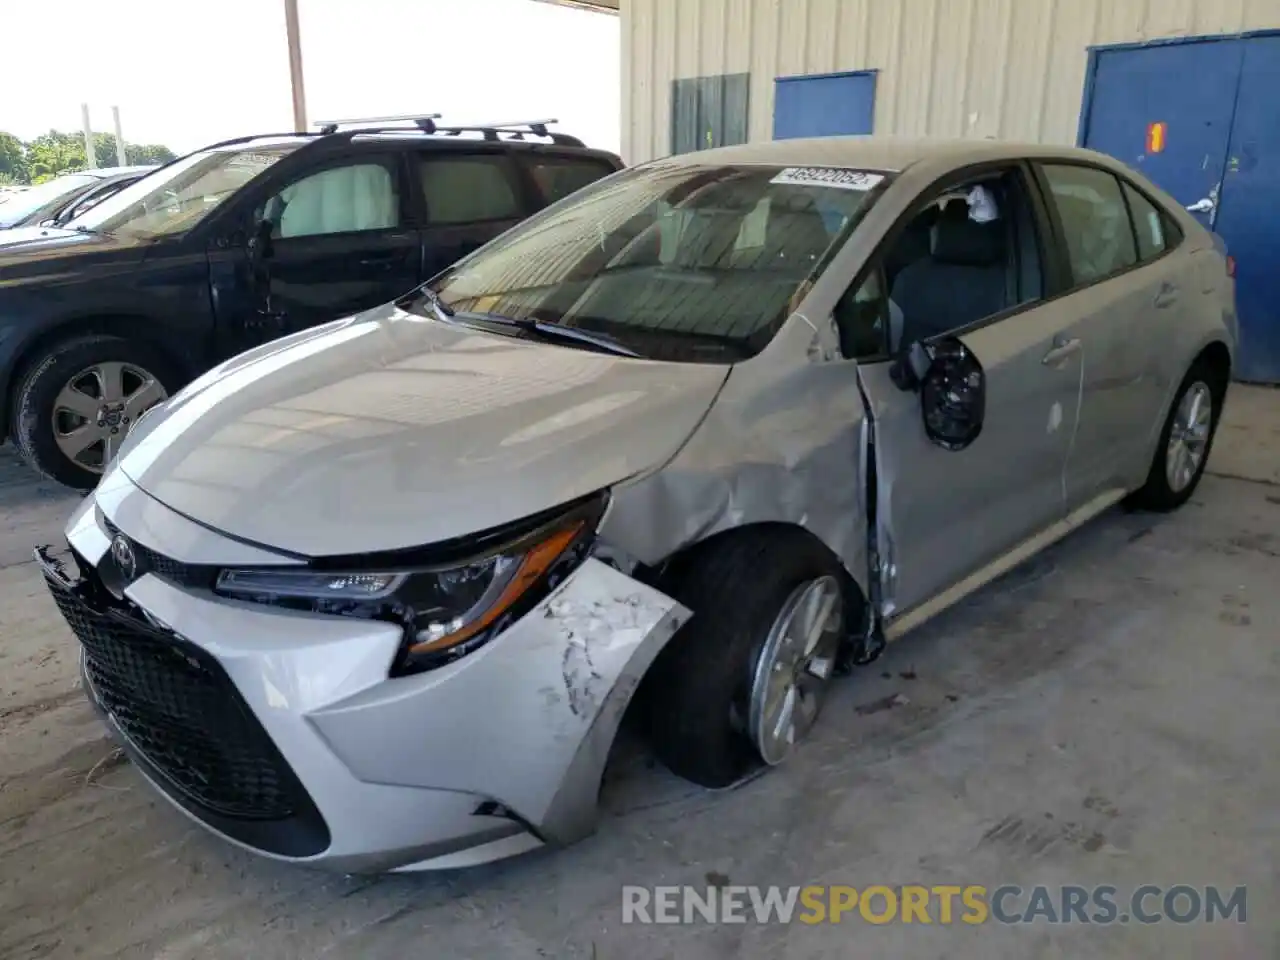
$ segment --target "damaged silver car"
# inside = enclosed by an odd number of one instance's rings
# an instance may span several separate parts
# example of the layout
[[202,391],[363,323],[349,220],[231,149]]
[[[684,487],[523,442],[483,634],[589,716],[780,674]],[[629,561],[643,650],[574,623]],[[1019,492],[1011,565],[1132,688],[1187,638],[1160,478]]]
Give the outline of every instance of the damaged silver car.
[[268,344],[219,366],[145,416],[68,526],[69,560],[38,550],[52,594],[80,641],[86,689],[138,767],[173,804],[226,839],[268,856],[352,872],[459,867],[582,838],[594,829],[601,776],[623,714],[634,704],[660,760],[695,783],[718,787],[790,756],[814,724],[833,678],[875,657],[885,644],[1116,502],[1167,511],[1188,500],[1204,469],[1230,378],[1235,339],[1234,286],[1222,244],[1143,177],[1097,153],[989,142],[905,142],[872,138],[782,142],[727,148],[653,162],[601,180],[516,227],[397,303]]

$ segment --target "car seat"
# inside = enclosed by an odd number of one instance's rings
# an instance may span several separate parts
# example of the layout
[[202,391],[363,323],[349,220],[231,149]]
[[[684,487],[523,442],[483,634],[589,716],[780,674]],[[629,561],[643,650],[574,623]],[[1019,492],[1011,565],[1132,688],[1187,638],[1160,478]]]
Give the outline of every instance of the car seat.
[[969,220],[967,204],[961,202],[951,202],[931,229],[930,255],[904,267],[892,284],[891,299],[902,311],[902,333],[895,348],[965,326],[1003,310],[1008,301],[1005,225],[999,220],[981,224]]

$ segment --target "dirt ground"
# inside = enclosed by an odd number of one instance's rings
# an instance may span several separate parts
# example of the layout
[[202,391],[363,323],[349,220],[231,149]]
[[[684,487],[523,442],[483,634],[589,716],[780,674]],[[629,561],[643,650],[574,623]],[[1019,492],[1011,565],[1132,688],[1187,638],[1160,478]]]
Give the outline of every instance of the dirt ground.
[[[1206,480],[1189,506],[1160,519],[1115,511],[891,648],[878,663],[841,682],[812,743],[790,764],[731,792],[710,794],[674,780],[633,747],[622,748],[604,794],[605,815],[598,835],[573,848],[461,873],[348,879],[282,866],[240,853],[188,824],[119,760],[77,688],[74,644],[28,559],[32,543],[55,541],[75,498],[37,482],[0,450],[0,958],[122,957],[154,960],[316,958],[745,958],[949,957],[956,958],[1213,957],[1268,960],[1280,957],[1280,644],[1280,391],[1236,387]],[[1067,884],[1247,886],[1247,923],[1143,925],[868,924],[856,918],[837,925],[622,925],[622,884],[724,884]]]

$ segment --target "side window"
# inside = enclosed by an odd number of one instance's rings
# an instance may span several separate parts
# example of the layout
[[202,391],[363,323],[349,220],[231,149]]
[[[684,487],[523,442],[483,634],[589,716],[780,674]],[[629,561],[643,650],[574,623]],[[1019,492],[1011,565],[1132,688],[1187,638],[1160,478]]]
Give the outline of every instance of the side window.
[[1168,235],[1167,216],[1153,203],[1129,184],[1123,183],[1124,193],[1128,202],[1137,241],[1137,250],[1140,261],[1144,262],[1154,259],[1162,254],[1173,245],[1174,239]]
[[883,274],[879,269],[872,271],[860,285],[850,287],[836,305],[835,320],[839,336],[842,354],[847,358],[869,359],[884,356],[889,342],[901,339],[901,311],[887,298]]
[[428,222],[433,225],[457,225],[517,218],[521,216],[520,202],[511,179],[508,159],[501,154],[463,156],[424,156],[421,161],[420,176],[426,202]]
[[282,190],[266,204],[259,215],[268,217],[276,225],[272,235],[282,239],[339,234],[395,228],[400,225],[400,204],[395,176],[389,168],[381,163],[362,163],[326,169],[297,180]]
[[1119,181],[1111,173],[1091,167],[1076,165],[1044,165],[1042,169],[1050,189],[1051,201],[1056,208],[1061,222],[1073,276],[1077,284],[1086,284],[1102,279],[1138,263],[1134,234]]
[[534,156],[527,159],[526,164],[531,176],[545,203],[549,205],[577,191],[614,172],[611,166],[599,160],[584,158]]
[[1037,227],[1022,175],[1015,170],[996,172],[959,183],[923,200],[923,205],[896,229],[878,255],[878,268],[858,288],[849,290],[836,307],[835,317],[844,355],[870,360],[896,353],[911,343],[967,327],[1042,296],[1043,275]]

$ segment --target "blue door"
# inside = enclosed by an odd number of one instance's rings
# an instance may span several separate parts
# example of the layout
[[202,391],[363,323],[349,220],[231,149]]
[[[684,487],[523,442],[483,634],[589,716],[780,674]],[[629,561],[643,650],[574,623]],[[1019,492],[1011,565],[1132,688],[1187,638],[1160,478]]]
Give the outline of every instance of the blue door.
[[1280,217],[1269,215],[1280,208],[1280,168],[1269,159],[1280,159],[1280,105],[1274,92],[1280,89],[1280,36],[1251,36],[1096,50],[1080,138],[1083,145],[1112,155],[1139,170],[1193,211],[1201,222],[1222,236],[1237,264],[1237,292],[1241,340],[1236,372],[1237,379],[1280,383]]
[[871,134],[873,129],[875,97],[875,72],[858,72],[837,74],[778,78],[775,83],[774,139]]
[[[1242,53],[1240,40],[1217,41],[1097,51],[1084,145],[1118,158],[1143,173],[1189,208],[1207,199],[1216,204],[1226,163]],[[1206,209],[1196,217],[1212,229],[1212,212]]]
[[1237,264],[1237,297],[1240,320],[1240,345],[1237,367],[1238,379],[1259,382],[1280,382],[1280,101],[1280,36],[1251,37],[1245,42],[1242,73],[1216,228],[1223,237]]

